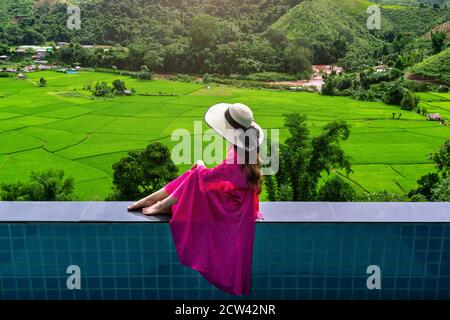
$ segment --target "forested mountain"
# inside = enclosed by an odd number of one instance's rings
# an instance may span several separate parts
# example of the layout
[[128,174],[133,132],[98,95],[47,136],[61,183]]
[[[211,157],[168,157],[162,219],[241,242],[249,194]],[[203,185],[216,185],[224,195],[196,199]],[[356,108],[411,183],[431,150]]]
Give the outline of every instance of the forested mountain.
[[384,5],[394,5],[415,6],[422,6],[426,5],[427,6],[432,7],[436,5],[440,7],[446,6],[450,5],[450,0],[372,0],[372,2]]
[[[326,64],[335,63],[341,59],[345,61],[365,60],[374,58],[374,51],[383,43],[371,34],[365,25],[353,18],[353,17],[337,4],[337,1],[321,0],[316,0],[312,1],[305,1],[294,8],[276,22],[272,27],[283,32],[290,38],[295,39],[304,39],[312,48],[314,62]],[[358,1],[354,1],[355,7],[357,7]]]
[[[0,53],[7,51],[10,46],[65,42],[119,46],[128,50],[119,49],[109,52],[107,57],[104,52],[86,52],[75,45],[60,53],[60,58],[66,63],[78,62],[86,66],[138,69],[144,64],[154,71],[195,73],[244,74],[265,71],[288,72],[299,76],[306,76],[311,70],[311,63],[337,63],[348,69],[357,69],[362,66],[372,65],[382,58],[395,64],[403,50],[416,50],[416,40],[438,25],[450,20],[450,9],[441,9],[398,6],[382,6],[382,29],[378,31],[368,31],[366,24],[368,16],[366,9],[373,3],[365,0],[69,0],[80,5],[82,17],[81,30],[69,30],[66,25],[68,16],[66,0],[0,0]],[[427,52],[423,47],[432,45],[420,43],[422,52]]]
[[450,20],[450,7],[447,9],[435,9],[427,7],[423,8],[417,7],[381,7],[381,13],[383,20],[382,29],[385,33],[390,32],[401,33],[411,33],[417,35],[422,35],[429,31],[436,26]]

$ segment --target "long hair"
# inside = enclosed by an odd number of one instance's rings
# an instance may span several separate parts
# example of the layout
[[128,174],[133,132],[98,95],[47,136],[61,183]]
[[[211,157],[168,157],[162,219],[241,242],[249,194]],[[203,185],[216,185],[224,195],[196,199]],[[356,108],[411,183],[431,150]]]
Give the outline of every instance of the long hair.
[[[249,187],[253,190],[259,194],[262,192],[263,178],[261,170],[261,159],[259,153],[259,149],[256,158],[256,164],[252,160],[248,151],[244,151],[245,153],[245,163],[241,165],[244,167],[248,174],[248,179],[247,177]],[[238,146],[234,146],[236,152],[238,152]],[[243,151],[242,149],[239,151]]]

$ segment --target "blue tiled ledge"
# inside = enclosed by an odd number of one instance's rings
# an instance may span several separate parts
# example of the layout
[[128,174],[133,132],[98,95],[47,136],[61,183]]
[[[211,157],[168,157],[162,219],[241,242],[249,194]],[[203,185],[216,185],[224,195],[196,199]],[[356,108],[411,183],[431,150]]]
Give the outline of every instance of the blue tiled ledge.
[[[450,203],[261,203],[261,209],[266,219],[256,225],[253,262],[251,295],[242,298],[249,299],[395,299],[450,299]],[[180,265],[171,237],[167,216],[147,217],[126,211],[127,202],[68,202],[60,203],[0,202],[0,299],[241,299],[226,294],[213,287],[193,270]],[[67,267],[77,265],[81,271],[81,290],[70,290],[67,286]],[[368,289],[367,284],[369,266],[378,266],[381,272],[381,289]]]
[[[430,203],[397,203],[393,202],[385,203],[353,203],[283,202],[262,202],[260,207],[265,219],[261,223],[278,222],[405,222],[450,222],[450,202]],[[132,203],[126,202],[0,202],[0,222],[168,222],[169,216],[163,216],[146,217],[137,212],[127,212],[126,207]]]

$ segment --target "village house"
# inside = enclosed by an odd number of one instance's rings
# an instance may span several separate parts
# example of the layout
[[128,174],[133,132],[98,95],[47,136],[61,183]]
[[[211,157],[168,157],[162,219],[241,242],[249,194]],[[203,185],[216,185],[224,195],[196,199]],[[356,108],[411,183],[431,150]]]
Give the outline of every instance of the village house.
[[20,46],[16,49],[16,53],[23,54],[29,51],[33,52],[35,53],[32,58],[36,60],[42,60],[46,58],[47,54],[52,52],[53,48],[52,47],[48,47],[34,46],[22,45],[24,46]]

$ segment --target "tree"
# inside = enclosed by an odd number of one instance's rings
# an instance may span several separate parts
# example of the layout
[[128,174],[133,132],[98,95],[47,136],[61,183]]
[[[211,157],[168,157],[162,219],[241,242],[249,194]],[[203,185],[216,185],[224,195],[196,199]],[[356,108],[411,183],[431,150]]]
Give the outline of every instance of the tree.
[[9,46],[7,44],[0,42],[0,55],[3,55],[9,53]]
[[143,63],[152,71],[154,71],[160,69],[163,65],[164,59],[162,55],[163,54],[161,46],[157,46],[153,45],[154,46],[148,47],[146,51],[143,58]]
[[93,95],[99,97],[111,97],[113,89],[109,87],[107,83],[105,82],[100,82],[102,83],[97,83],[94,89]]
[[45,38],[38,32],[36,30],[30,29],[28,30],[26,30],[22,38],[22,43],[29,45],[37,45],[41,44],[45,42]]
[[280,48],[278,49],[283,50],[287,47],[288,43],[288,40],[286,34],[280,30],[272,28],[268,28],[264,34],[264,36],[270,43],[274,48]]
[[241,58],[237,60],[238,63],[237,70],[240,74],[247,75],[252,73],[256,73],[262,71],[264,68],[263,64],[259,61],[249,58]]
[[129,152],[127,156],[123,158],[117,163],[113,165],[113,182],[114,186],[112,195],[108,196],[110,200],[121,201],[129,201],[141,198],[160,189],[170,181],[176,178],[177,174],[177,168],[171,159],[169,149],[161,143],[154,143],[147,146],[146,150]]
[[338,37],[334,39],[329,47],[330,54],[331,58],[333,64],[337,62],[340,58],[344,57],[347,52],[347,48],[350,43],[353,42],[353,37],[350,33],[349,31],[340,30]]
[[46,79],[43,77],[41,77],[39,81],[39,87],[45,87],[47,83]]
[[[350,158],[346,156],[342,148],[340,147],[339,142],[348,138],[350,132],[349,127],[345,122],[337,121],[329,123],[322,129],[322,133],[318,137],[310,138],[309,131],[306,125],[306,117],[297,113],[293,113],[285,116],[285,126],[288,130],[290,135],[280,147],[280,167],[276,177],[276,181],[270,181],[266,184],[269,196],[280,197],[269,199],[272,201],[278,201],[282,198],[286,200],[297,201],[312,201],[317,199],[317,188],[319,180],[323,173],[329,173],[333,170],[340,169],[344,169],[347,173],[351,172]],[[271,186],[275,186],[276,190],[271,190]]]
[[70,177],[65,179],[65,174],[63,170],[50,170],[40,173],[32,172],[30,176],[30,180],[27,184],[21,182],[9,184],[1,184],[0,198],[4,201],[71,201],[74,187],[74,179]]
[[406,89],[404,89],[403,92],[403,96],[400,103],[401,109],[411,111],[417,108],[420,100],[419,101],[419,97],[414,95],[410,90]]
[[351,185],[338,176],[335,176],[330,179],[326,181],[324,185],[320,188],[318,194],[318,198],[320,201],[339,202],[347,202],[352,201],[355,195],[355,192]]
[[115,79],[112,84],[115,92],[119,94],[124,94],[124,93],[127,89],[124,81],[122,81],[118,79]]
[[446,140],[443,145],[439,147],[439,148],[435,153],[428,156],[429,160],[431,160],[435,163],[438,170],[442,175],[445,178],[450,176],[450,140]]
[[421,194],[421,195],[425,196],[428,201],[432,201],[433,195],[432,190],[437,186],[440,181],[439,175],[436,173],[429,173],[429,174],[422,176],[417,182],[419,186],[416,190],[412,190],[409,194],[408,196],[411,197],[417,194]]
[[436,54],[441,52],[445,47],[446,42],[447,34],[442,32],[435,32],[437,33],[431,32],[431,37],[433,53]]
[[432,191],[432,197],[434,201],[446,202],[450,202],[450,177],[448,177],[444,179],[438,184],[435,187]]
[[207,14],[198,14],[192,18],[191,25],[189,30],[189,34],[192,40],[192,46],[199,49],[210,48],[216,45],[219,35],[219,20],[215,17],[211,16]]
[[291,41],[287,48],[285,49],[284,56],[286,63],[286,69],[289,73],[299,75],[300,78],[308,78],[312,73],[312,55],[310,50],[303,44],[301,40],[297,40],[295,41]]
[[324,76],[324,82],[322,86],[321,93],[323,95],[333,96],[335,94],[335,90],[333,82],[333,77],[330,75],[326,75],[328,76]]
[[203,81],[205,84],[209,84],[211,81],[211,75],[207,73],[206,72],[203,76]]
[[144,44],[140,43],[132,43],[128,45],[128,56],[127,54],[128,67],[132,70],[139,70],[144,63],[144,58],[146,50],[146,48]]
[[404,89],[399,82],[395,82],[391,83],[387,83],[386,86],[387,86],[383,95],[383,102],[387,104],[398,105],[400,105],[404,95]]

